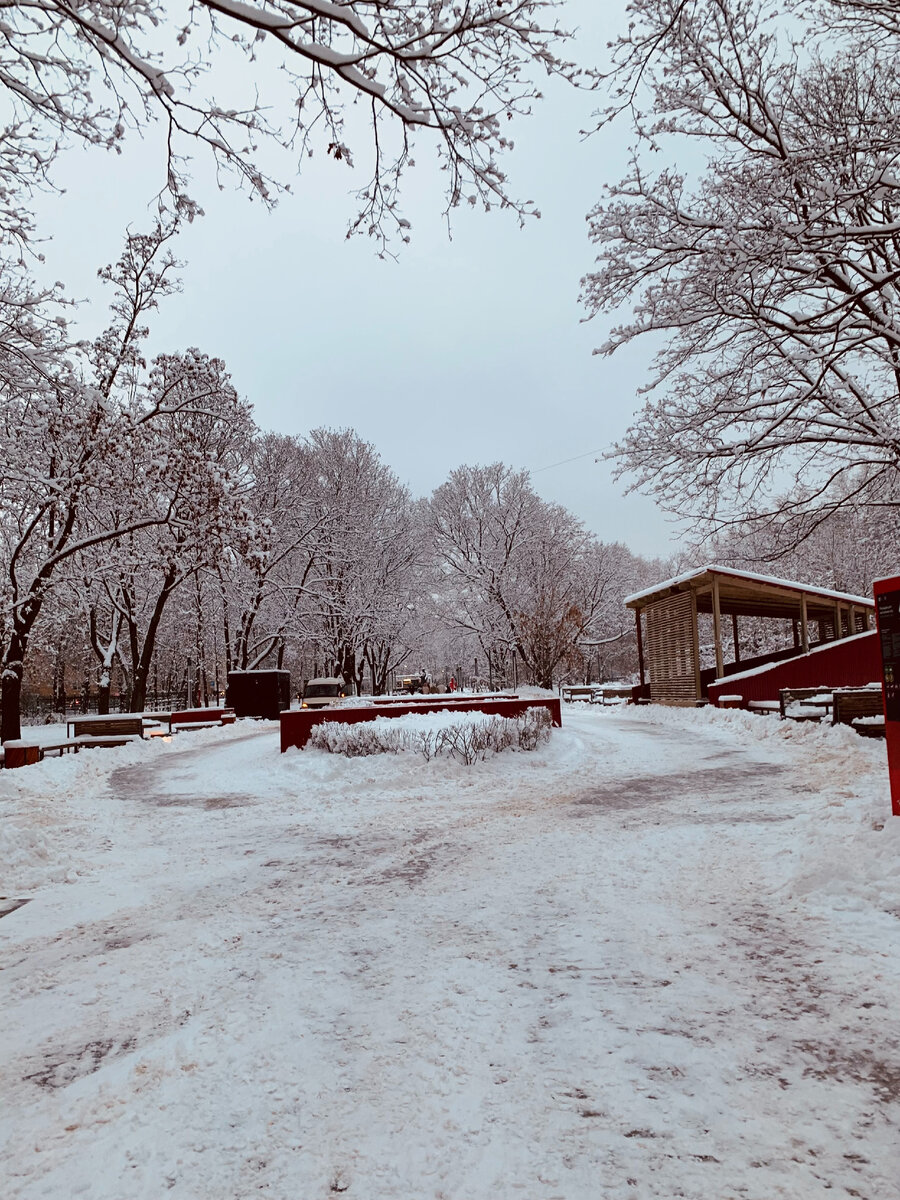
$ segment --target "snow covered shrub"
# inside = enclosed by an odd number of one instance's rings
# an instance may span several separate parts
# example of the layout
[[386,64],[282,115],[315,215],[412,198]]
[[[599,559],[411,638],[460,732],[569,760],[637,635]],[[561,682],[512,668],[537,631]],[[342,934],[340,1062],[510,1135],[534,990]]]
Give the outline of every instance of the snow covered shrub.
[[550,712],[544,708],[528,709],[519,722],[519,748],[526,751],[532,751],[549,740],[552,726]]
[[396,753],[408,747],[403,745],[402,730],[379,728],[373,723],[365,723],[357,725],[346,725],[328,722],[313,727],[310,738],[310,746],[332,753],[342,754],[348,757],[360,757],[384,753]]
[[312,727],[310,746],[327,752],[353,757],[410,751],[420,754],[426,762],[443,755],[468,765],[486,759],[489,755],[512,749],[531,751],[549,739],[551,726],[550,714],[544,709],[534,709],[515,719],[496,716],[452,720],[442,724],[408,725],[404,718],[379,720],[355,725],[328,722]]

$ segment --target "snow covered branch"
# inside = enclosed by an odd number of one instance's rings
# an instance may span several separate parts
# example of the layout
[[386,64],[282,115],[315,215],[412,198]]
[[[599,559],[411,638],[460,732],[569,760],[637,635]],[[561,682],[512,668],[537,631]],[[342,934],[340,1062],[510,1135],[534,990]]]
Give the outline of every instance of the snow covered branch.
[[[620,43],[613,91],[618,102],[627,96],[635,114],[636,145],[630,172],[589,215],[591,235],[598,252],[596,269],[583,280],[583,299],[591,316],[617,309],[624,297],[634,309],[629,320],[613,328],[599,353],[607,354],[645,334],[664,339],[648,391],[655,393],[616,451],[621,469],[678,514],[715,522],[840,505],[845,499],[900,502],[900,115],[898,62],[861,43],[821,33],[818,45],[801,53],[787,38],[778,11],[754,0],[636,0],[636,24]],[[690,141],[707,155],[705,167],[646,169],[648,149],[672,157]]]
[[[346,105],[366,100],[376,165],[371,183],[361,191],[362,208],[350,228],[386,237],[391,230],[406,239],[408,226],[398,212],[400,180],[412,161],[412,134],[430,130],[438,145],[448,177],[448,207],[467,202],[513,207],[522,216],[535,210],[512,197],[498,159],[511,145],[504,128],[513,115],[527,113],[540,94],[534,75],[543,72],[590,84],[593,77],[558,56],[568,36],[553,20],[558,0],[471,0],[460,6],[449,0],[289,0],[198,0],[173,7],[158,0],[5,0],[0,6],[0,86],[9,114],[0,145],[0,228],[26,241],[33,231],[20,203],[31,188],[45,186],[59,146],[72,139],[117,150],[128,131],[160,118],[167,142],[166,188],[178,198],[186,192],[185,158],[198,144],[267,204],[288,184],[285,172],[275,178],[262,167],[258,150],[269,141],[301,159],[317,147],[338,161],[352,162],[363,134],[349,135],[345,126]],[[229,95],[219,99],[207,88],[213,78]]]

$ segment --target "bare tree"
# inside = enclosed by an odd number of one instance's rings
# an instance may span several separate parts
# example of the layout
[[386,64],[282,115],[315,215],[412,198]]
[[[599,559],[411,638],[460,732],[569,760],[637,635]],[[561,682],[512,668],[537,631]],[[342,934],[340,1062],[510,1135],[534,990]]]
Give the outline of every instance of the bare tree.
[[562,507],[544,502],[532,489],[527,471],[517,472],[499,463],[486,466],[458,468],[434,493],[428,507],[428,522],[439,567],[443,572],[447,613],[452,622],[476,636],[494,674],[504,675],[507,656],[516,653],[533,683],[551,687],[554,675],[580,643],[590,639],[602,612],[610,600],[613,560],[575,518]]
[[257,438],[253,444],[249,468],[252,480],[244,499],[255,523],[255,536],[249,540],[244,555],[232,550],[218,558],[215,567],[221,601],[226,669],[257,669],[273,652],[281,656],[287,641],[296,639],[303,621],[303,606],[321,532],[323,514],[316,508],[317,464],[311,449],[299,438],[268,433]]
[[350,430],[318,430],[312,431],[307,442],[316,464],[314,507],[317,519],[313,570],[308,584],[308,630],[320,643],[331,670],[348,684],[360,687],[367,659],[383,682],[406,611],[404,601],[408,593],[409,575],[422,553],[414,538],[410,496],[372,446]]
[[146,425],[135,466],[140,478],[134,480],[141,512],[166,512],[166,520],[136,531],[115,548],[132,559],[127,569],[117,568],[115,553],[110,561],[119,581],[114,596],[130,658],[131,692],[129,708],[143,710],[160,622],[173,594],[205,568],[212,568],[227,551],[242,555],[255,532],[254,523],[243,502],[244,473],[248,466],[254,427],[248,404],[238,397],[221,362],[193,351],[183,355],[165,356],[156,361],[147,383],[148,402],[161,412],[156,420]]
[[2,592],[3,643],[0,655],[0,741],[19,737],[21,684],[30,639],[49,590],[68,564],[87,551],[167,520],[165,510],[137,511],[131,506],[111,524],[85,525],[85,516],[98,510],[98,497],[116,491],[116,480],[128,471],[135,458],[135,440],[144,426],[160,414],[157,405],[128,406],[114,392],[118,383],[129,393],[140,357],[139,344],[146,331],[139,322],[171,286],[168,277],[173,264],[165,248],[175,224],[157,227],[150,236],[132,235],[120,262],[107,273],[115,288],[114,321],[105,335],[88,350],[69,344],[65,321],[47,295],[37,293],[8,273],[0,295],[0,424],[5,459],[0,477],[0,558],[4,573]]
[[[133,697],[142,706],[155,630],[170,592],[222,545],[246,536],[235,465],[254,432],[249,412],[231,388],[222,363],[192,350],[180,356],[159,356],[147,371],[139,347],[147,331],[141,321],[175,285],[167,245],[175,226],[159,224],[150,235],[130,235],[118,264],[101,272],[114,286],[113,325],[89,347],[68,344],[64,319],[56,321],[48,300],[19,287],[0,301],[0,427],[4,449],[4,468],[0,475],[0,560],[4,573],[0,602],[2,645],[0,649],[0,741],[19,737],[21,687],[29,644],[50,589],[86,578],[102,588],[106,626],[97,619],[101,608],[87,600],[87,631],[101,664],[101,686],[108,688],[108,672],[121,648],[120,631],[128,631]],[[139,637],[139,596],[156,570],[164,574],[146,629]]]
[[[597,269],[584,280],[583,298],[591,315],[615,310],[624,300],[633,306],[633,318],[613,329],[600,352],[607,354],[645,334],[665,338],[648,391],[653,395],[617,449],[620,466],[666,507],[708,525],[780,518],[797,537],[805,536],[828,514],[847,505],[894,506],[900,501],[900,134],[900,66],[868,44],[812,31],[803,51],[788,39],[778,10],[756,0],[635,0],[633,25],[616,47],[612,110],[631,109],[637,144],[629,173],[590,214],[591,235],[598,249]],[[695,168],[648,167],[648,154],[658,151],[663,159],[684,155]]]

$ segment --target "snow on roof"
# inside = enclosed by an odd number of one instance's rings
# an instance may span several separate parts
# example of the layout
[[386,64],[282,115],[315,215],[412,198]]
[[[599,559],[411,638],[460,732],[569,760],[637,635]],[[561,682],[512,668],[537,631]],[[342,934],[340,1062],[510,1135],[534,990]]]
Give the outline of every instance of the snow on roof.
[[628,605],[680,585],[708,573],[727,576],[832,599],[872,608],[874,604],[872,599],[838,592],[816,586],[764,575],[748,571],[729,568],[716,565],[707,565],[683,573],[626,597],[624,603]]

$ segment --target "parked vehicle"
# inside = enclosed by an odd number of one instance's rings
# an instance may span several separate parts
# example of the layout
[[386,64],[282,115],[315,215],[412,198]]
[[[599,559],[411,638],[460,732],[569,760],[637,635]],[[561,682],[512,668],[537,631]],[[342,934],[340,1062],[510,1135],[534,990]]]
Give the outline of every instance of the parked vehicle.
[[395,694],[428,694],[439,691],[432,681],[431,675],[423,670],[416,673],[398,676],[395,681]]
[[338,705],[347,697],[347,687],[343,680],[337,677],[323,677],[310,680],[305,685],[300,707],[314,709]]

